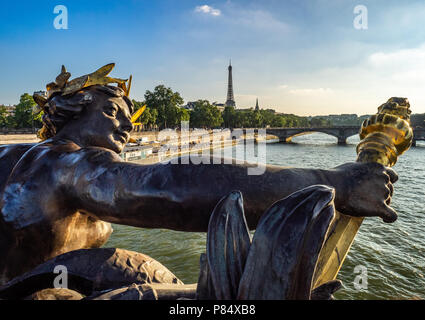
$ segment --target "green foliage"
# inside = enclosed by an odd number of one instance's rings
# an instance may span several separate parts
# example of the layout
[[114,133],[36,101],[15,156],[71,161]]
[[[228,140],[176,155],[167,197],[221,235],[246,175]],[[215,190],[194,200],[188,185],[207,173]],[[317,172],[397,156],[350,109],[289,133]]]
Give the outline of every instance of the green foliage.
[[286,118],[283,116],[278,115],[273,118],[272,119],[270,123],[270,127],[286,127]]
[[[148,125],[152,127],[153,126],[157,124],[158,114],[158,110],[156,109],[149,109],[150,117],[148,122],[147,123]],[[147,109],[148,111],[148,108]]]
[[231,107],[226,107],[223,113],[223,117],[225,126],[231,128],[235,128],[239,127],[244,128],[254,128],[277,127],[294,127],[309,126],[308,118],[289,114],[278,114],[271,110],[256,110],[252,109],[244,110],[238,110]]
[[36,104],[34,101],[32,96],[27,93],[21,95],[19,104],[15,106],[14,115],[8,115],[7,111],[5,106],[0,106],[0,127],[21,128],[25,128],[40,127],[41,123],[42,113],[37,114],[33,114],[33,108]]
[[6,127],[8,123],[7,119],[8,115],[6,108],[4,105],[0,105],[0,127]]
[[235,127],[236,115],[235,117],[236,113],[235,108],[231,106],[226,106],[223,112],[222,116],[224,124],[224,127],[229,128],[233,128]]
[[[146,124],[150,123],[151,119],[151,114],[150,109],[146,107],[145,111],[142,114],[137,121],[138,122],[142,122],[140,123]],[[140,109],[139,107],[138,109]]]
[[[135,112],[145,105],[145,102],[144,101],[142,102],[137,101],[133,99],[132,101],[134,106],[134,112]],[[145,111],[146,113],[146,110]]]
[[330,120],[322,117],[315,117],[310,120],[310,126],[313,127],[329,127],[331,124]]
[[267,125],[271,126],[272,123],[275,118],[277,118],[274,112],[273,112],[269,110],[260,110],[261,115],[262,119],[262,122],[263,126],[267,126]]
[[217,128],[221,126],[223,122],[223,118],[220,111],[216,106],[212,105],[206,100],[199,100],[195,102],[194,109],[190,114],[190,126],[193,128]]
[[190,114],[188,110],[181,108],[179,108],[178,111],[178,117],[180,120],[181,121],[190,121]]
[[262,127],[264,123],[263,122],[264,119],[263,118],[260,112],[260,111],[255,110],[255,111],[249,113],[249,127],[258,128]]
[[[147,106],[145,110],[137,121],[138,122],[142,123],[145,127],[146,128],[152,128],[156,125],[157,125],[158,114],[158,110],[156,109],[152,109],[148,107]],[[144,106],[147,103],[144,101],[137,101],[133,99],[132,101],[134,105],[134,112],[135,112]]]
[[310,118],[310,125],[313,126],[360,126],[365,119],[370,117],[367,115],[358,117],[356,114],[341,114],[339,115],[317,116]]
[[[138,122],[142,123],[145,128],[149,128],[150,129],[154,128],[157,124],[158,116],[158,110],[147,107],[146,108],[145,110],[137,121]],[[133,99],[132,101],[134,105],[134,112],[135,112],[141,108],[146,104],[145,101],[140,102]]]
[[153,92],[148,90],[145,94],[145,102],[148,108],[152,110],[154,109],[157,110],[157,118],[156,122],[160,129],[165,128],[173,128],[179,126],[183,116],[186,120],[187,116],[188,115],[180,110],[179,106],[183,104],[183,100],[178,92],[173,92],[171,88],[167,88],[163,85],[158,85]]
[[25,94],[21,95],[19,104],[17,106],[16,105],[14,118],[15,118],[16,127],[21,128],[29,128],[33,126],[33,122],[34,118],[32,113],[32,109],[36,104],[33,99],[32,96],[27,93],[23,93]]

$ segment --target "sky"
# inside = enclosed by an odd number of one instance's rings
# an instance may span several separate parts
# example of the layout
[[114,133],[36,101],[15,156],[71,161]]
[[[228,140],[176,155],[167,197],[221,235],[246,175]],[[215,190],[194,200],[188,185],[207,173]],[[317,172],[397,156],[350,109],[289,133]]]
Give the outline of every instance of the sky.
[[[61,0],[27,1],[17,0],[4,2],[0,5],[0,104],[17,104],[21,93],[41,90],[59,74],[61,65],[65,65],[73,78],[89,73],[110,62],[117,63],[110,76],[124,78],[133,75],[132,99],[143,100],[145,92],[161,84],[178,91],[186,102],[201,99],[222,103],[226,101],[227,83],[227,66],[232,60],[235,99],[238,108],[254,107],[258,96],[260,108],[272,108],[279,112],[301,115],[321,115],[347,113],[374,114],[378,106],[393,96],[405,97],[409,99],[413,113],[425,113],[425,1],[371,0],[265,0],[199,1],[187,0],[123,1],[101,0]],[[53,11],[58,4],[67,8],[67,29],[56,29],[54,24],[64,12]],[[363,6],[361,11],[354,11],[359,4]]]

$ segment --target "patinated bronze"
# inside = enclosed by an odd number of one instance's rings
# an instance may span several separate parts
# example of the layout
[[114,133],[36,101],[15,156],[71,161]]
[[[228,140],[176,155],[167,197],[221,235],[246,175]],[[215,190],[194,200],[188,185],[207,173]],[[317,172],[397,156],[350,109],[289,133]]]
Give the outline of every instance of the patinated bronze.
[[86,296],[97,296],[109,290],[125,287],[134,284],[174,284],[179,286],[184,284],[164,266],[147,255],[127,250],[111,248],[98,248],[96,249],[82,249],[69,252],[58,256],[40,265],[21,276],[15,278],[5,286],[1,287],[0,294],[0,299],[21,299],[36,293],[36,292],[53,287],[53,283],[58,274],[54,272],[56,266],[60,265],[67,267],[68,277],[68,288]]
[[326,186],[318,185],[303,189],[274,204],[262,215],[251,243],[244,214],[242,196],[239,192],[234,192],[221,200],[212,213],[208,229],[206,258],[201,257],[201,268],[197,291],[197,299],[220,300],[306,300],[319,298],[330,299],[333,293],[338,287],[337,283],[326,284],[314,293],[312,283],[319,254],[329,231],[329,227],[334,217],[335,210],[333,204],[334,190]]
[[[244,213],[242,194],[236,191],[221,199],[211,215],[208,229],[206,254],[201,255],[201,266],[198,284],[184,285],[179,279],[160,263],[143,254],[119,249],[82,249],[60,255],[40,265],[31,271],[15,278],[6,285],[0,287],[0,299],[65,300],[173,300],[177,299],[222,300],[242,300],[333,299],[332,295],[342,284],[338,281],[332,281],[313,290],[312,283],[313,275],[316,271],[317,260],[335,213],[333,201],[334,197],[334,190],[326,186],[318,185],[305,188],[272,205],[259,221],[258,227],[251,242],[249,232]],[[55,266],[67,267],[68,279],[67,288],[51,289],[55,276]]]
[[[393,170],[376,163],[349,163],[330,170],[292,169],[268,165],[264,174],[259,176],[247,176],[247,164],[242,165],[232,164],[196,165],[191,163],[184,165],[165,164],[143,165],[123,162],[118,155],[128,141],[132,129],[131,116],[134,107],[122,87],[113,87],[102,83],[82,87],[68,94],[61,89],[41,100],[43,111],[43,137],[47,139],[41,143],[0,146],[0,266],[1,283],[5,283],[15,277],[58,255],[74,250],[88,248],[98,248],[104,244],[112,232],[110,223],[150,228],[165,228],[184,231],[207,231],[210,214],[219,200],[234,190],[240,190],[244,196],[245,215],[249,228],[255,228],[263,212],[275,202],[305,187],[320,184],[335,188],[335,206],[339,211],[355,216],[378,216],[387,221],[394,221],[397,215],[389,206],[393,188],[392,184],[398,179]],[[55,82],[61,88],[67,88],[67,75]]]

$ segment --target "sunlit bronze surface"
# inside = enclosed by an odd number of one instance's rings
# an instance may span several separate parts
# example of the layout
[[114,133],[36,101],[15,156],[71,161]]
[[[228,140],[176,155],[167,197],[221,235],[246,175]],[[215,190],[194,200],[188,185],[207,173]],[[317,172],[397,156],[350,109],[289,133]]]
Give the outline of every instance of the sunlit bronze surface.
[[[373,115],[368,119],[364,121],[360,130],[360,142],[357,147],[358,156],[357,161],[360,163],[377,163],[387,166],[393,166],[397,161],[398,157],[409,149],[412,144],[413,138],[413,132],[410,126],[410,115],[411,113],[409,101],[405,98],[399,98],[393,97],[379,107],[377,114]],[[333,227],[333,232],[326,242],[321,254],[314,283],[317,286],[331,280],[335,279],[353,242],[356,235],[363,221],[363,217],[352,217],[337,212],[335,221]],[[389,198],[381,206],[389,206],[393,192],[392,185],[388,185]],[[389,222],[393,222],[397,217],[395,213],[390,212],[383,220]],[[376,208],[371,206],[371,210]]]
[[408,100],[404,98],[392,98],[378,108],[378,113],[365,120],[360,130],[360,136],[361,142],[357,145],[358,162],[376,162],[388,166],[394,166],[398,157],[409,149],[412,144],[413,138],[413,130],[410,125],[410,116],[411,112]]

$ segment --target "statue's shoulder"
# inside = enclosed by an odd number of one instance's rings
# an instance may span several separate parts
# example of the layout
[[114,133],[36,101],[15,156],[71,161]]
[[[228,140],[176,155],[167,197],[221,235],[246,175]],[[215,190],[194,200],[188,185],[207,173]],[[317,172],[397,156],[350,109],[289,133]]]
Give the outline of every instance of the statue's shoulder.
[[0,148],[0,161],[1,165],[0,174],[0,187],[8,181],[21,180],[22,175],[29,175],[34,176],[40,171],[44,177],[52,175],[57,177],[60,172],[68,171],[68,169],[75,168],[81,166],[88,168],[87,165],[99,166],[99,165],[122,161],[121,157],[116,153],[109,149],[97,147],[87,147],[83,148],[71,141],[53,141],[47,140],[38,144],[16,145],[12,145]]
[[[66,140],[51,141],[47,140],[46,141],[33,146],[27,153],[23,155],[23,158],[27,158],[31,161],[37,160],[39,162],[49,161],[51,166],[58,170],[61,167],[69,167],[67,166],[86,162],[95,162],[98,164],[99,162],[118,161],[122,161],[122,159],[115,151],[100,147],[81,147],[72,141]],[[35,161],[32,165],[36,165]]]
[[[33,143],[26,143],[24,144],[14,144],[0,145],[0,161],[18,161],[24,153],[37,144]],[[1,164],[4,165],[4,163]]]
[[31,144],[20,144],[0,145],[0,194],[3,189],[6,182],[10,174],[15,166],[24,154],[36,144],[33,143]]
[[[82,148],[74,143],[47,141],[24,148],[20,146],[12,147],[8,152],[12,153],[21,150],[20,156],[15,156],[18,160],[10,167],[0,192],[0,218],[12,225],[17,229],[39,222],[46,217],[46,209],[44,203],[53,203],[57,195],[55,191],[77,178],[82,177],[90,179],[106,170],[106,164],[115,161],[121,161],[120,157],[112,151],[107,149],[94,147]],[[44,204],[40,201],[43,194]],[[2,158],[6,157],[5,149]]]

